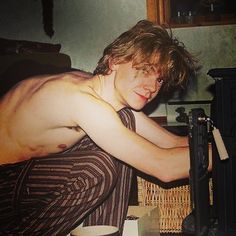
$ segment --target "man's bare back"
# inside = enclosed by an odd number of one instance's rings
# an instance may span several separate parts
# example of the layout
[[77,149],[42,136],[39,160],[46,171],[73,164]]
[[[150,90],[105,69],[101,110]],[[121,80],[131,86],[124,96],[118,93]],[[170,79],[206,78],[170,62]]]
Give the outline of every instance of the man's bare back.
[[70,147],[82,138],[86,134],[70,118],[69,114],[75,109],[72,102],[73,95],[81,89],[94,95],[90,85],[91,81],[86,78],[91,76],[81,77],[80,73],[74,72],[49,76],[37,76],[23,81],[18,84],[1,99],[0,104],[0,137],[1,135],[0,144],[1,148],[0,157],[0,164],[13,163],[29,159],[36,156],[38,157],[47,155],[51,153],[58,153]]

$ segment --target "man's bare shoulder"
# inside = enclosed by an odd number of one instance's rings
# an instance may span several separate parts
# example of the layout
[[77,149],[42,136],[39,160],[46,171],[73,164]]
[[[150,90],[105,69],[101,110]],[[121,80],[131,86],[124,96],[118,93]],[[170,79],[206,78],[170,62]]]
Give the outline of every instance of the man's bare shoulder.
[[83,97],[87,97],[83,94],[88,94],[93,95],[95,94],[93,90],[90,85],[90,79],[82,77],[69,73],[63,73],[65,74],[39,76],[33,77],[23,81],[18,84],[13,88],[4,96],[0,102],[0,121],[4,121],[9,123],[9,118],[12,119],[14,118],[19,120],[19,116],[31,116],[31,114],[37,114],[41,116],[41,113],[48,117],[54,118],[55,116],[60,117],[63,122],[67,122],[65,117],[63,119],[61,114],[73,113],[75,107],[80,100],[84,100]]
[[85,83],[89,83],[89,79],[91,75],[84,74],[80,72],[68,72],[59,74],[51,75],[40,75],[28,78],[22,81],[17,84],[4,96],[2,100],[6,99],[9,103],[9,99],[13,99],[13,97],[15,97],[28,98],[34,95],[42,90],[46,90],[48,89],[51,91],[55,91],[60,88],[63,88],[64,92],[66,90],[70,90],[74,87],[79,88],[80,86],[85,87],[81,85]]

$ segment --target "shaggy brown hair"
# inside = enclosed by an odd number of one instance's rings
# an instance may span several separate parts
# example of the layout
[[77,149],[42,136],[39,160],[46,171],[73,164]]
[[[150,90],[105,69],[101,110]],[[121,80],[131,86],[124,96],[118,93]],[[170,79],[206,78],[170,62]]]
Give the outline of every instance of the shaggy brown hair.
[[93,74],[99,74],[106,75],[111,73],[109,64],[111,63],[120,64],[132,61],[133,68],[142,69],[152,73],[161,72],[161,75],[164,79],[166,87],[173,87],[186,85],[188,78],[197,70],[195,58],[185,49],[184,44],[179,42],[176,38],[173,37],[171,30],[170,33],[163,27],[155,24],[147,20],[141,20],[129,30],[123,33],[113,42],[104,49],[103,55],[99,62]]

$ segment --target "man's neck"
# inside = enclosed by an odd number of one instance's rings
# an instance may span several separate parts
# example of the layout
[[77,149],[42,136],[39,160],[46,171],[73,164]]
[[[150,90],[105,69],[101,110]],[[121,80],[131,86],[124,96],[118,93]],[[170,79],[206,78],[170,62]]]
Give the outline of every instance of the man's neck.
[[125,107],[123,106],[125,105],[121,104],[117,95],[114,84],[114,72],[111,73],[111,74],[103,76],[104,75],[97,75],[95,78],[95,87],[94,89],[97,93],[101,99],[108,103],[117,111],[118,111]]

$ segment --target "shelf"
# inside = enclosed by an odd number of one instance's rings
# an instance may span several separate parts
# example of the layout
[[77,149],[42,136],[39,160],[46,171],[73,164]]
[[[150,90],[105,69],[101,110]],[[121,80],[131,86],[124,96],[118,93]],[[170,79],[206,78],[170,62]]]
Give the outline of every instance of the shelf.
[[[148,20],[158,24],[163,25],[169,28],[193,27],[204,26],[221,25],[236,24],[236,14],[234,13],[227,13],[223,12],[217,13],[204,13],[203,15],[198,13],[199,14],[193,14],[193,20],[192,18],[193,23],[177,23],[176,19],[174,19],[173,14],[173,12],[171,12],[171,8],[175,5],[176,1],[174,0],[146,0],[147,6],[147,16]],[[188,20],[187,17],[183,17],[185,18],[181,18],[182,22]]]
[[[176,23],[175,21],[171,21],[168,25],[169,27],[174,28],[191,27],[206,26],[219,25],[223,25],[236,24],[236,17],[234,20],[234,18],[226,20],[227,19],[221,20],[208,20],[205,16],[206,20],[199,20],[192,23]],[[202,19],[204,17],[203,15]]]

